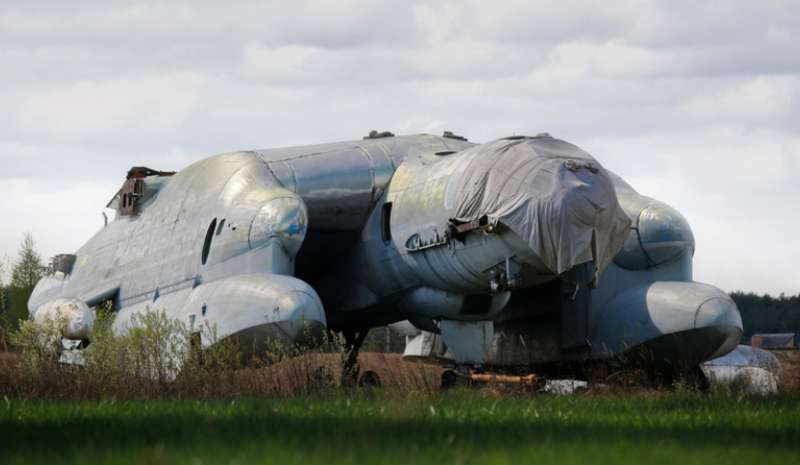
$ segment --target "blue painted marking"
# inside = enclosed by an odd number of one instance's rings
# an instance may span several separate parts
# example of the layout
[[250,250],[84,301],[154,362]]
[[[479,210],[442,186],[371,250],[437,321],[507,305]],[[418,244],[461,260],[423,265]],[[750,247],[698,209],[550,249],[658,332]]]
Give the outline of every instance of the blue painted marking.
[[306,228],[307,227],[303,224],[304,225],[298,225],[294,223],[293,223],[287,228],[286,233],[290,235],[290,236],[294,234],[303,234]]

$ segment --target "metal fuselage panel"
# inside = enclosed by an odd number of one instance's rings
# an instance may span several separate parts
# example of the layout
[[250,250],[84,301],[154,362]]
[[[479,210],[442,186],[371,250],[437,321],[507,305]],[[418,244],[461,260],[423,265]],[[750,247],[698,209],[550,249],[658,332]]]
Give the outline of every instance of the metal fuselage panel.
[[326,306],[338,300],[343,292],[341,288],[325,291],[325,282],[334,271],[340,269],[340,263],[367,231],[366,224],[375,211],[379,212],[381,200],[398,167],[408,159],[424,152],[462,150],[476,145],[465,141],[427,135],[417,135],[363,140],[286,149],[261,150],[257,152],[284,187],[298,194],[304,201],[309,211],[309,233],[296,259],[295,274],[318,290]]
[[396,169],[404,160],[417,154],[430,151],[459,150],[475,145],[462,141],[426,135],[381,138],[294,148],[261,150],[256,151],[283,186],[301,197],[309,210],[309,228],[315,230],[339,230],[360,231],[363,227],[393,176]]
[[[634,226],[624,247],[603,273],[598,288],[590,290],[556,278],[519,236],[499,223],[491,230],[479,229],[444,241],[450,219],[454,218],[454,191],[460,175],[479,150],[465,141],[424,135],[384,138],[303,147],[227,153],[201,160],[168,178],[153,180],[130,216],[119,215],[77,251],[69,275],[59,270],[40,280],[28,304],[32,314],[45,302],[62,297],[80,298],[91,307],[106,299],[114,300],[118,313],[117,325],[122,328],[136,311],[166,307],[170,316],[217,322],[224,336],[296,338],[307,322],[316,334],[325,326],[335,330],[370,327],[408,319],[436,333],[435,320],[494,320],[497,337],[486,362],[499,365],[577,360],[603,356],[590,343],[594,340],[613,345],[622,327],[652,340],[662,335],[703,329],[702,338],[730,339],[740,325],[721,290],[691,282],[692,234],[681,215],[657,201],[641,196],[615,176],[618,199]],[[505,272],[511,258],[523,267],[523,289],[495,294],[490,288],[491,277]],[[580,267],[570,271],[573,282],[587,282],[593,271]],[[706,328],[734,328],[719,334],[707,333]],[[620,342],[630,345],[639,341],[629,338]]]
[[[134,306],[159,307],[161,297],[190,290],[200,285],[240,274],[257,273],[295,275],[295,260],[281,241],[269,240],[265,243],[255,243],[252,235],[260,225],[254,223],[266,204],[279,198],[300,197],[308,212],[303,234],[313,228],[312,243],[302,249],[341,249],[337,243],[313,244],[313,238],[339,231],[345,238],[359,234],[397,167],[407,155],[432,150],[459,150],[474,145],[463,141],[421,135],[290,148],[220,154],[194,163],[168,178],[159,178],[150,184],[155,186],[128,216],[119,215],[78,250],[71,273],[56,272],[42,279],[28,303],[32,314],[45,302],[64,296],[77,297],[93,307],[106,299],[112,300],[118,310]],[[326,258],[318,255],[312,262],[326,274]],[[208,256],[203,264],[203,248],[207,237],[211,237]],[[216,230],[209,231],[213,222]]]
[[455,153],[447,151],[417,151],[406,156],[357,237],[347,244],[346,251],[330,264],[331,269],[315,287],[320,293],[334,327],[361,321],[365,327],[390,323],[414,316],[427,319],[483,319],[502,308],[509,295],[491,296],[490,282],[493,274],[505,271],[506,258],[513,257],[525,266],[526,285],[552,280],[556,276],[539,259],[521,238],[502,224],[497,224],[491,233],[479,231],[464,235],[457,239],[447,238],[449,221],[454,217],[455,187],[465,169],[479,152],[480,146]]
[[[34,310],[42,302],[58,295],[76,296],[92,304],[102,297],[113,297],[119,306],[125,306],[148,300],[153,301],[157,292],[162,295],[192,286],[206,274],[214,275],[214,266],[250,251],[249,234],[254,216],[265,201],[282,195],[277,189],[282,189],[258,157],[249,152],[234,152],[208,158],[189,166],[169,179],[152,198],[138,207],[132,216],[120,216],[100,231],[76,253],[76,262],[70,275],[57,274],[44,278],[32,297],[28,307]],[[201,264],[201,253],[209,225],[216,218],[220,229],[214,233],[212,249],[205,265]]]

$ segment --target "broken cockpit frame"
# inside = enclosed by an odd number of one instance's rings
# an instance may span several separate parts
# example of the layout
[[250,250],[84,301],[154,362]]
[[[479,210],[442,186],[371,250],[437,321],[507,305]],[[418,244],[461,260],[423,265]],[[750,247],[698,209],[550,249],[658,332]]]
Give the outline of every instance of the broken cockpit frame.
[[121,188],[106,207],[117,210],[120,216],[128,216],[134,214],[134,207],[142,201],[144,197],[149,195],[146,178],[155,177],[169,177],[175,174],[175,172],[161,171],[151,169],[147,167],[132,167],[128,172],[126,176],[126,180]]

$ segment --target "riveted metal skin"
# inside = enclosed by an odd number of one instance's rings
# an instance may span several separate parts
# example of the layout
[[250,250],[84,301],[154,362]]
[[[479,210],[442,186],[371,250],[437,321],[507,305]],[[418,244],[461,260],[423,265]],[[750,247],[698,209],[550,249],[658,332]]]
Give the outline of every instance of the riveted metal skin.
[[[162,308],[168,316],[188,322],[217,324],[220,336],[232,336],[251,343],[272,340],[306,343],[319,339],[324,331],[364,331],[370,327],[401,322],[412,338],[405,356],[448,363],[454,357],[439,335],[443,321],[454,345],[468,347],[470,334],[480,333],[485,351],[458,358],[500,366],[570,362],[608,357],[628,348],[647,344],[668,359],[677,353],[669,338],[681,334],[698,360],[723,353],[742,330],[737,309],[720,290],[690,281],[694,237],[684,217],[663,203],[642,196],[587,155],[576,162],[558,161],[562,175],[601,180],[594,194],[613,193],[635,229],[626,229],[599,280],[592,265],[598,250],[590,234],[570,236],[588,243],[574,254],[575,262],[543,257],[520,232],[520,228],[485,213],[459,219],[457,198],[463,173],[485,147],[531,142],[554,144],[546,134],[532,138],[518,136],[480,145],[462,139],[426,135],[390,136],[314,146],[231,152],[203,159],[169,176],[140,177],[108,203],[119,213],[88,242],[39,282],[28,304],[32,314],[62,299],[74,299],[91,309],[108,299],[116,312],[115,327],[123,329],[135,313]],[[564,202],[599,196],[562,195]],[[589,216],[586,231],[595,231],[595,216]],[[137,194],[132,204],[120,197],[126,193]],[[534,203],[536,199],[522,191],[519,198]],[[575,284],[597,282],[595,290]],[[76,332],[70,336],[81,340],[87,334]]]
[[[230,152],[203,159],[169,176],[149,169],[158,176],[148,177],[148,173],[126,180],[126,185],[107,206],[118,210],[115,218],[76,252],[70,268],[56,267],[38,284],[28,304],[32,314],[46,303],[62,298],[74,299],[93,307],[110,300],[116,312],[115,327],[124,328],[133,314],[149,309],[163,309],[169,317],[199,323],[204,320],[217,325],[221,335],[261,341],[277,338],[297,342],[312,340],[304,331],[318,334],[329,325],[320,296],[308,282],[317,274],[306,269],[297,274],[297,260],[313,224],[316,238],[331,238],[309,246],[311,268],[324,271],[334,252],[347,246],[352,234],[359,234],[385,190],[396,168],[407,156],[426,151],[459,151],[472,143],[424,135],[348,142],[295,148]],[[330,251],[314,258],[314,246]],[[89,335],[77,332],[71,336],[83,339]],[[135,193],[134,201],[122,196]]]

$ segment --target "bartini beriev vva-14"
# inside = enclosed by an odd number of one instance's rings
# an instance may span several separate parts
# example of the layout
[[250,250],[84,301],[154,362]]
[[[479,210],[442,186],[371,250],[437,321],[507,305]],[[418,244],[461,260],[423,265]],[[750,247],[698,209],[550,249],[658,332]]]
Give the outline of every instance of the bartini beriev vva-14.
[[74,254],[59,254],[32,294],[28,310],[38,320],[59,311],[69,320],[63,336],[74,341],[89,340],[96,305],[112,301],[116,328],[123,329],[134,314],[157,308],[186,323],[214,323],[220,336],[237,338],[250,345],[276,339],[286,343],[315,344],[327,331],[341,333],[355,355],[370,328],[387,325],[406,336],[405,358],[420,359],[460,368],[506,369],[523,366],[545,372],[626,354],[627,361],[647,358],[655,371],[700,363],[730,352],[742,337],[742,319],[732,299],[719,289],[692,281],[693,234],[683,215],[662,202],[642,195],[583,150],[547,134],[507,137],[479,145],[448,133],[441,137],[426,134],[403,136],[373,132],[363,140],[288,148],[232,152],[211,156],[174,173],[134,166],[109,205],[117,215]]

